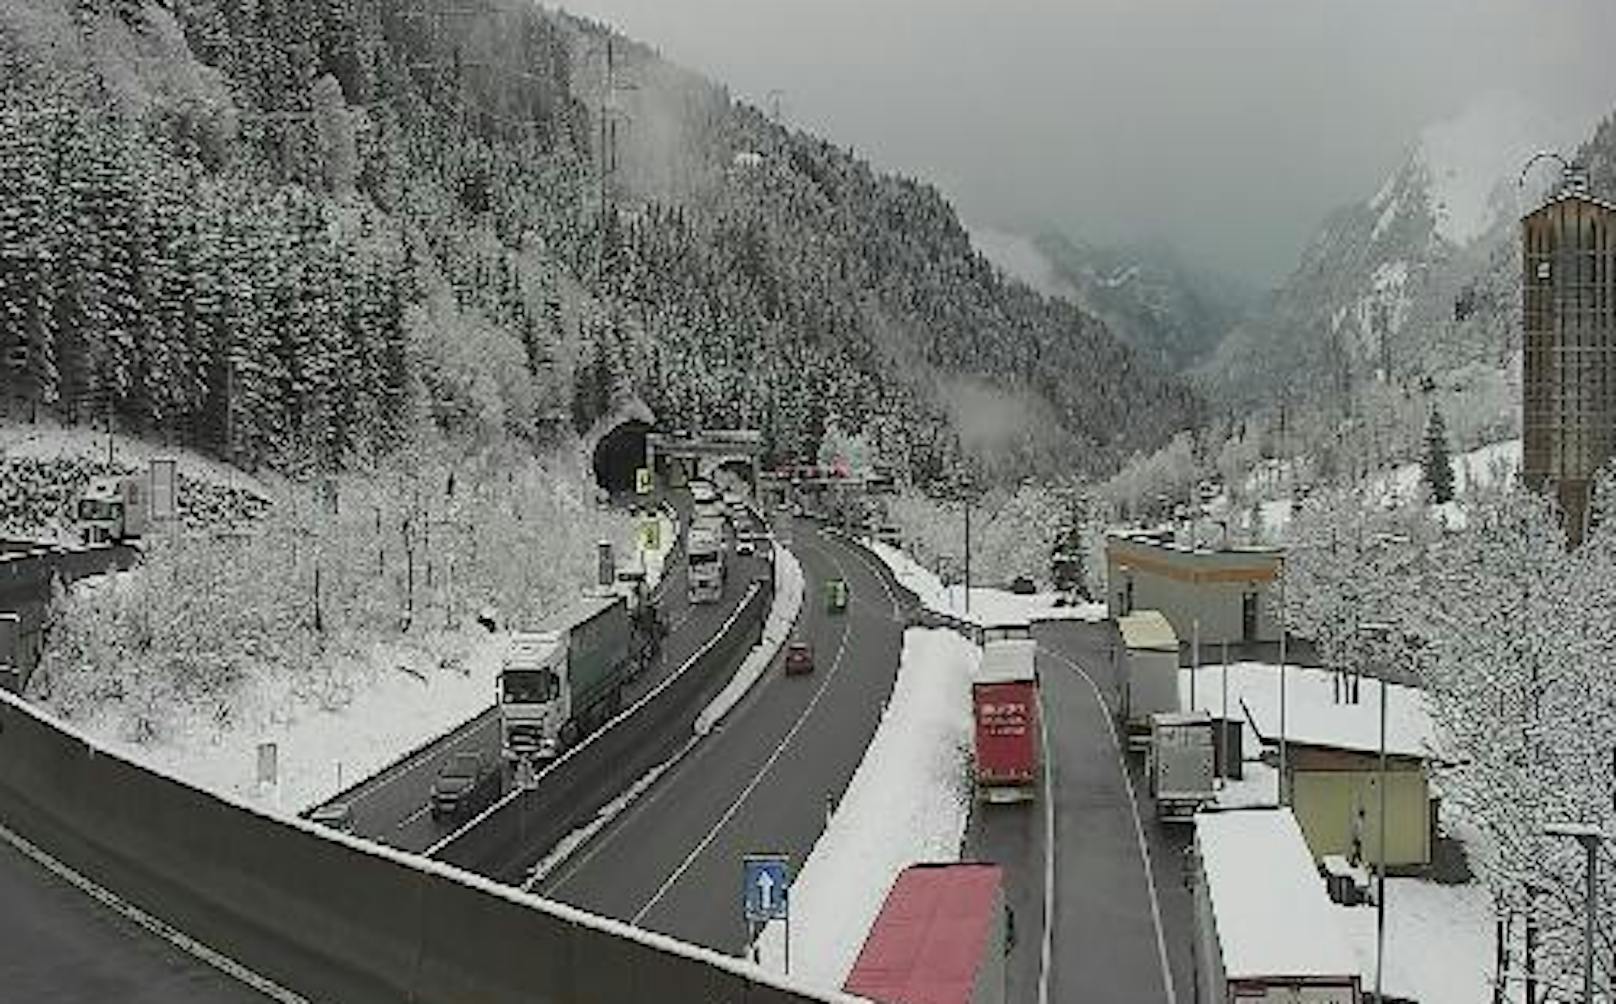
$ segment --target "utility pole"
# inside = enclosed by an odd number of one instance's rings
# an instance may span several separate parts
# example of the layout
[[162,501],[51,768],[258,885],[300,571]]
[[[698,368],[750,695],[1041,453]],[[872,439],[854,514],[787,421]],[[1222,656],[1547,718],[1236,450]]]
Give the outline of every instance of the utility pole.
[[1597,933],[1597,899],[1598,889],[1597,866],[1598,851],[1603,838],[1602,831],[1596,825],[1575,823],[1561,823],[1544,826],[1545,835],[1575,838],[1582,846],[1586,855],[1584,962],[1582,1004],[1594,1004],[1594,946]]
[[619,105],[619,92],[636,89],[636,85],[619,80],[614,37],[608,32],[602,51],[603,65],[603,79],[598,108],[598,141],[599,149],[598,186],[600,239],[597,248],[597,274],[603,274],[606,260],[607,220],[614,204],[613,181],[619,168],[618,141],[618,122],[629,118]]
[[968,616],[970,612],[971,554],[970,512],[971,506],[968,489],[961,492],[964,514],[964,578],[965,612]]

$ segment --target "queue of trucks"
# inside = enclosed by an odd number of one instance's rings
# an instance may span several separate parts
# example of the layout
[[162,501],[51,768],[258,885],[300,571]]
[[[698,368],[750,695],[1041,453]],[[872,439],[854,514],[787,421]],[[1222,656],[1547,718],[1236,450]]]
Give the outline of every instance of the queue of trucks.
[[693,516],[686,540],[688,599],[693,603],[716,603],[722,601],[727,575],[727,541],[729,522],[728,512],[715,485],[708,481],[697,479],[689,483],[693,504]]

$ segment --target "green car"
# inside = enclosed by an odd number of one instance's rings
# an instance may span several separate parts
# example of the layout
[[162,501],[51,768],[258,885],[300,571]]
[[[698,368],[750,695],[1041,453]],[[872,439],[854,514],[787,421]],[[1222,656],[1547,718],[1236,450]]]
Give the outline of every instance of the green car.
[[846,610],[848,599],[848,589],[845,580],[838,578],[828,580],[825,588],[826,608],[829,613],[839,613]]

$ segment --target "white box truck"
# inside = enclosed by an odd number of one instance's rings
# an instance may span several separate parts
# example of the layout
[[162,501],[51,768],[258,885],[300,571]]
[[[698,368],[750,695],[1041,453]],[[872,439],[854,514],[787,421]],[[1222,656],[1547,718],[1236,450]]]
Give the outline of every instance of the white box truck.
[[1218,1004],[1362,1004],[1361,975],[1337,909],[1333,907],[1295,818],[1287,807],[1199,813],[1195,818],[1195,958],[1202,1001]]
[[1150,792],[1154,800],[1157,818],[1164,821],[1188,819],[1215,797],[1215,767],[1214,724],[1210,715],[1203,713],[1158,713],[1151,716],[1151,742],[1146,764]]
[[1164,615],[1156,610],[1142,610],[1118,618],[1118,625],[1126,651],[1126,661],[1123,694],[1123,716],[1131,748],[1148,744],[1151,715],[1179,710],[1178,679],[1179,642],[1176,634]]

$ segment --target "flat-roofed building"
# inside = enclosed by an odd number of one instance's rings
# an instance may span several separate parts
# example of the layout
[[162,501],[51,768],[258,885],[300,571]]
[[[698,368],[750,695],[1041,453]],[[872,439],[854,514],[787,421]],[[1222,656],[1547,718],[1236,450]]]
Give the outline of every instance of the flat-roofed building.
[[1166,618],[1182,642],[1197,635],[1202,645],[1269,642],[1278,640],[1279,628],[1269,588],[1279,574],[1284,551],[1274,548],[1197,549],[1173,543],[1149,533],[1111,533],[1106,538],[1106,553],[1109,612],[1116,619],[1138,610],[1159,610]]

